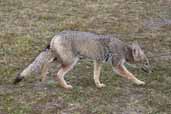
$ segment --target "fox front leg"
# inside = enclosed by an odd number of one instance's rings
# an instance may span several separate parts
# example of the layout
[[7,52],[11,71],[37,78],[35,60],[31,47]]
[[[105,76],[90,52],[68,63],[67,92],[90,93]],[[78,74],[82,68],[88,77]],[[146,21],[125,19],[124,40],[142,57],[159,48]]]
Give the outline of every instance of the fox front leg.
[[101,64],[96,61],[94,61],[94,80],[97,87],[100,88],[105,87],[105,84],[101,83],[100,80],[100,74],[101,68]]
[[126,78],[129,80],[133,81],[135,84],[140,85],[145,85],[145,82],[142,81],[136,78],[132,73],[128,71],[124,65],[121,64],[117,65],[114,69],[114,70],[117,74]]

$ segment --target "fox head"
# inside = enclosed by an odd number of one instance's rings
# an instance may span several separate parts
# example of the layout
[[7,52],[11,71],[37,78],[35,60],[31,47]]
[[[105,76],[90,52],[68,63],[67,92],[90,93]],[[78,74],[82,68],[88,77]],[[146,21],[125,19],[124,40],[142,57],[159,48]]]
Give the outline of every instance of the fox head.
[[151,67],[149,61],[144,52],[139,45],[138,42],[134,42],[130,45],[129,46],[129,50],[130,48],[129,55],[130,55],[132,56],[129,56],[128,61],[128,62],[132,64],[137,64],[135,65],[139,67],[146,72],[151,72]]

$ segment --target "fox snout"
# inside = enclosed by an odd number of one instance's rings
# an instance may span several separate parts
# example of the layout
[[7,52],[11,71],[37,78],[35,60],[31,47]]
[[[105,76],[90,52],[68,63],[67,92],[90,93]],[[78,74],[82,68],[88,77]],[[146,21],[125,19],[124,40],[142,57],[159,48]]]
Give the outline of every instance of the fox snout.
[[141,68],[144,72],[148,73],[152,73],[153,71],[151,67],[152,66],[147,65],[143,65],[143,67]]

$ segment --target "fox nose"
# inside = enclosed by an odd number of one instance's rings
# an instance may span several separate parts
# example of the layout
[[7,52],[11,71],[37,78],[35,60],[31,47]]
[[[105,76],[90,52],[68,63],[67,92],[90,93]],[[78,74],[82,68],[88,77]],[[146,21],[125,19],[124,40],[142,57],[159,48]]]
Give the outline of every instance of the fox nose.
[[148,73],[152,73],[153,72],[151,68],[144,67],[140,68],[145,72]]

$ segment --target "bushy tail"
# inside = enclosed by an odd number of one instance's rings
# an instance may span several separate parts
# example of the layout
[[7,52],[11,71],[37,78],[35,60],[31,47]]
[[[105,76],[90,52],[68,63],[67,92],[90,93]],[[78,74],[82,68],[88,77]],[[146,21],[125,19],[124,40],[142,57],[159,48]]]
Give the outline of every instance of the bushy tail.
[[32,74],[36,74],[40,73],[43,66],[43,65],[48,64],[48,63],[53,61],[54,59],[55,61],[55,58],[51,50],[50,49],[50,45],[48,45],[46,49],[40,53],[30,65],[29,65],[18,75],[17,76],[14,81],[13,83],[16,84],[23,80],[24,78],[31,75]]

